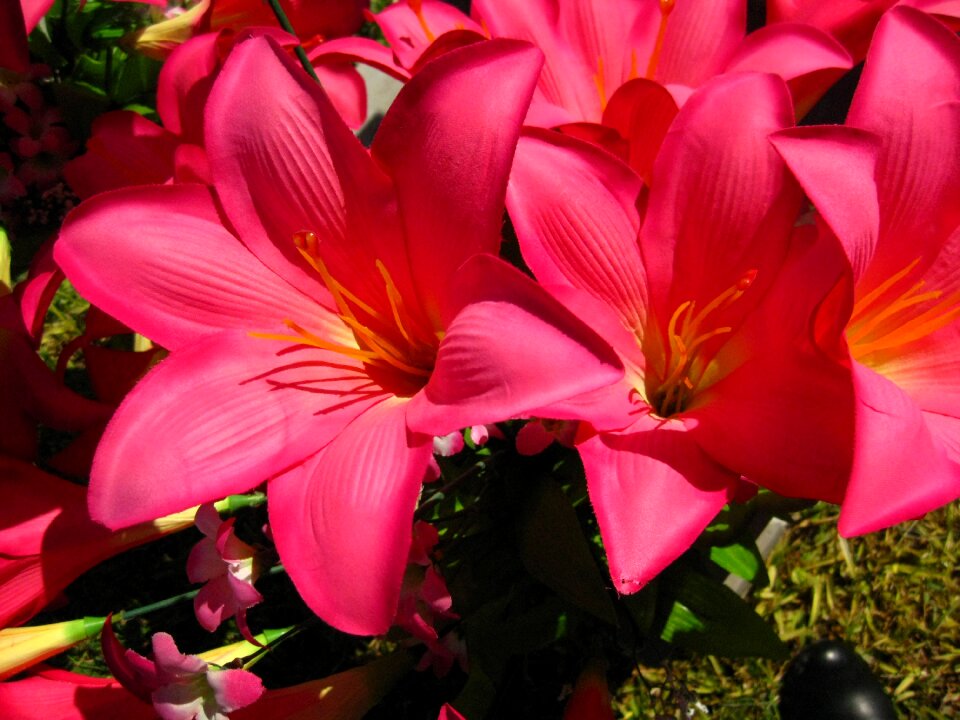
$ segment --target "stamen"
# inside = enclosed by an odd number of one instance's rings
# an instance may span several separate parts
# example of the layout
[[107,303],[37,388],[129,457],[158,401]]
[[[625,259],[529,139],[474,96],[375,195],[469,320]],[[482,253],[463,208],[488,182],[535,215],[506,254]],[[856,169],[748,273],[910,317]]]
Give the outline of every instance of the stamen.
[[318,273],[333,296],[336,304],[341,313],[356,320],[354,313],[346,301],[347,299],[370,316],[383,322],[383,316],[348,290],[333,278],[318,254],[318,242],[315,234],[309,231],[295,233],[294,242],[299,252]]
[[[700,330],[701,326],[711,315],[735,302],[752,286],[758,271],[753,269],[746,273],[733,285],[721,293],[695,314],[695,301],[683,301],[670,317],[667,328],[667,350],[666,367],[669,371],[654,392],[650,394],[655,411],[662,417],[667,417],[682,411],[701,378],[706,365],[698,362],[697,351],[712,338],[733,332],[732,326],[724,326],[705,331]],[[698,372],[697,365],[702,365]]]
[[430,29],[422,12],[422,0],[408,0],[408,5],[415,14],[421,27],[425,33],[427,41],[432,43],[437,38]]
[[428,378],[432,370],[405,362],[409,355],[368,323],[360,320],[355,309],[360,311],[377,323],[396,328],[409,345],[414,358],[428,355],[434,348],[422,343],[415,342],[402,321],[403,309],[402,296],[384,264],[379,260],[375,260],[375,264],[384,282],[393,322],[351,292],[333,277],[319,255],[319,240],[313,232],[304,231],[294,234],[294,243],[303,257],[317,272],[332,295],[342,321],[352,329],[361,348],[353,348],[324,340],[310,333],[291,321],[286,319],[285,324],[296,332],[299,336],[290,336],[262,333],[253,333],[256,337],[297,342],[335,351],[370,364],[385,364],[409,374]]
[[258,332],[249,332],[250,336],[262,339],[276,340],[308,345],[329,350],[364,361],[373,360],[377,357],[375,353],[325,340],[306,330],[290,319],[285,319],[283,324],[295,331],[298,335],[288,335]]
[[650,58],[645,77],[652,80],[658,65],[664,42],[667,26],[668,19],[674,8],[676,0],[660,0],[659,4],[661,15],[656,42]]
[[897,347],[921,339],[960,318],[960,290],[914,315],[908,312],[898,322],[896,317],[918,306],[939,300],[943,294],[942,290],[921,291],[926,287],[926,281],[922,279],[914,283],[905,291],[888,301],[882,300],[897,284],[904,280],[917,268],[921,258],[917,258],[901,270],[892,275],[856,303],[847,330],[847,340],[853,356],[859,360],[872,353]]
[[607,99],[605,89],[605,84],[604,65],[602,57],[598,57],[598,72],[593,77],[600,100],[601,110],[605,109],[607,103]]
[[390,274],[382,262],[378,259],[376,262],[376,266],[384,281],[388,298],[395,323],[405,339],[412,344],[414,341],[406,330],[400,318],[400,309],[402,305],[402,299],[398,290]]

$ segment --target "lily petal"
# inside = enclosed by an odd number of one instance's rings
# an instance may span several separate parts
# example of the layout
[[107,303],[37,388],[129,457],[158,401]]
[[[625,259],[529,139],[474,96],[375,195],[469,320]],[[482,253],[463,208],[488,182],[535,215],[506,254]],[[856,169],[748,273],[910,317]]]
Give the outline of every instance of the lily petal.
[[748,35],[740,45],[727,67],[725,72],[757,71],[774,73],[786,80],[792,94],[798,118],[803,117],[829,87],[854,65],[848,52],[835,40],[825,33],[812,26],[796,23],[779,23],[766,26]]
[[878,26],[858,89],[848,115],[846,124],[877,133],[883,141],[877,172],[881,219],[881,238],[873,262],[857,291],[868,291],[921,256],[920,272],[933,261],[943,240],[960,224],[960,163],[955,161],[960,152],[960,40],[937,21],[911,8],[896,8],[887,13]]
[[[392,254],[403,253],[402,242],[376,244],[384,233],[391,241],[395,220],[383,214],[392,190],[388,179],[375,166],[360,143],[345,124],[324,92],[269,38],[253,38],[238,45],[231,53],[207,102],[206,141],[211,171],[228,217],[243,242],[268,267],[312,297],[329,297],[320,277],[301,256],[293,240],[296,234],[311,231],[320,239],[332,275],[344,283],[338,259],[349,243],[354,253],[393,247]],[[377,276],[364,267],[365,272],[355,272],[352,281]],[[371,289],[353,286],[352,291],[369,298]],[[379,256],[392,269],[391,257]],[[276,98],[264,104],[264,97]]]
[[887,379],[862,365],[853,363],[853,374],[856,396],[856,416],[857,430],[853,468],[839,519],[839,532],[847,537],[881,529],[902,521],[915,518],[960,497],[960,466],[951,457],[943,443],[930,429],[919,409],[905,393]]
[[614,309],[626,327],[642,327],[646,313],[645,272],[636,239],[641,220],[635,204],[643,185],[639,177],[603,151],[552,132],[528,131],[520,140],[508,190],[507,202],[525,260],[542,284],[567,285],[587,292]]
[[517,41],[495,40],[452,51],[426,66],[403,88],[384,118],[371,147],[372,156],[394,180],[407,241],[407,250],[415,287],[421,290],[421,302],[435,323],[457,267],[476,252],[498,252],[507,179],[517,137],[543,60],[539,51]]
[[60,233],[54,256],[83,296],[129,326],[167,348],[175,349],[195,341],[198,337],[222,329],[273,330],[284,318],[315,327],[318,323],[332,333],[346,333],[339,320],[265,268],[223,225],[208,187],[172,185],[119,190],[90,199],[71,214]]
[[[769,133],[793,125],[793,111],[785,83],[777,76],[748,73],[717,76],[691,96],[680,111],[667,134],[656,161],[645,221],[639,236],[647,273],[650,300],[658,317],[667,319],[682,302],[695,301],[701,308],[749,272],[755,270],[753,288],[737,305],[742,313],[763,294],[759,288],[772,282],[787,250],[787,240],[799,210],[800,191],[766,137]],[[750,113],[741,112],[748,105]]]
[[875,172],[880,145],[877,136],[852,128],[839,126],[793,128],[772,134],[771,141],[842,245],[852,268],[855,281],[861,277],[872,259],[879,233],[880,212],[876,188]]
[[406,401],[391,399],[359,416],[329,445],[308,462],[270,481],[268,490],[271,525],[281,558],[304,601],[324,620],[342,631],[364,635],[382,634],[390,627],[397,605],[411,539],[413,512],[432,449],[431,437],[409,435],[405,420]]
[[734,494],[739,476],[721,467],[704,454],[678,421],[659,421],[647,416],[624,433],[596,435],[578,446],[586,474],[591,502],[594,508],[609,561],[611,576],[618,591],[625,594],[636,592],[685,551]]
[[341,355],[312,348],[284,352],[275,342],[237,333],[226,332],[208,336],[173,354],[144,378],[122,403],[106,431],[95,458],[90,482],[90,505],[92,517],[114,529],[252,489],[281,469],[303,460],[332,439],[348,422],[384,397],[384,392],[371,382],[360,364]]

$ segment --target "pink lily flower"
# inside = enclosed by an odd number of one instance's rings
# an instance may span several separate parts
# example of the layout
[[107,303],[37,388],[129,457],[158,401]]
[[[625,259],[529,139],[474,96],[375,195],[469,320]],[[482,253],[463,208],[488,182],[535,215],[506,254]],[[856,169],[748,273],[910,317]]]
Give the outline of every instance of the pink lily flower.
[[957,392],[960,321],[960,252],[960,112],[960,40],[936,20],[911,8],[894,8],[880,21],[844,128],[810,128],[781,136],[775,141],[822,216],[824,235],[837,234],[853,281],[852,301],[843,308],[838,329],[846,336],[842,352],[850,358],[856,417],[851,476],[843,500],[839,528],[844,536],[869,532],[918,516],[960,497],[960,404]]
[[[440,0],[402,0],[374,16],[391,45],[399,65],[412,73],[423,66],[424,57],[437,53],[434,44],[451,47],[485,36],[524,39],[540,47],[546,57],[528,123],[549,126],[580,122],[601,123],[614,127],[605,116],[608,103],[649,105],[650,99],[633,98],[638,92],[649,96],[651,83],[669,88],[676,103],[682,103],[691,90],[718,73],[751,70],[778,73],[787,80],[803,112],[852,64],[846,52],[825,33],[806,25],[782,24],[745,35],[746,3],[742,0],[705,1],[701,0],[586,0],[559,4],[550,0],[535,0],[521,5],[500,3],[495,0],[477,0],[471,5],[472,19],[458,13]],[[619,89],[637,79],[644,80],[624,90],[627,97],[613,102]]]
[[108,526],[119,527],[255,487],[266,481],[273,534],[283,563],[308,605],[328,623],[354,634],[376,634],[388,630],[396,609],[411,536],[412,515],[432,453],[432,437],[466,426],[495,422],[617,380],[622,370],[606,345],[529,279],[497,258],[503,199],[516,138],[541,62],[536,50],[510,41],[487,43],[474,51],[451,53],[409,83],[388,111],[369,154],[343,123],[325,95],[274,43],[257,37],[235,48],[207,101],[207,150],[217,199],[203,186],[178,185],[123,190],[96,196],[72,213],[58,239],[57,259],[83,295],[172,353],[138,385],[119,408],[96,454],[90,485],[90,513]]
[[170,634],[159,632],[151,636],[153,659],[148,659],[122,646],[114,633],[108,617],[101,635],[104,658],[112,673],[122,686],[144,701],[152,702],[154,709],[162,720],[228,720],[228,713],[252,705],[264,694],[264,688],[259,678],[251,672],[240,669],[215,669],[198,656],[181,654]]
[[200,625],[212,633],[225,619],[236,616],[238,627],[246,639],[252,642],[252,637],[246,622],[246,610],[262,601],[262,595],[253,587],[259,573],[256,560],[256,550],[236,536],[233,529],[235,517],[222,522],[213,504],[201,505],[196,514],[196,525],[205,536],[190,552],[187,563],[187,573],[191,582],[206,582],[194,602],[195,613]]
[[48,474],[27,463],[0,456],[0,488],[5,498],[5,526],[0,532],[0,628],[21,625],[59,596],[69,583],[100,562],[119,553],[171,533],[191,526],[194,512],[190,511],[142,523],[118,532],[112,532],[91,521],[87,514],[85,488]]
[[781,79],[771,75],[740,73],[717,77],[691,96],[674,120],[653,165],[651,189],[638,210],[642,179],[605,152],[553,133],[532,130],[521,138],[508,192],[508,207],[527,263],[541,282],[585,318],[617,349],[627,369],[623,382],[593,397],[535,413],[540,417],[589,419],[599,433],[581,424],[578,446],[615,586],[620,592],[633,593],[687,549],[725,503],[734,498],[741,474],[780,493],[840,501],[850,419],[845,403],[842,367],[820,351],[809,329],[815,310],[841,277],[840,265],[826,263],[835,247],[794,224],[800,209],[801,191],[766,136],[793,123],[790,95]]

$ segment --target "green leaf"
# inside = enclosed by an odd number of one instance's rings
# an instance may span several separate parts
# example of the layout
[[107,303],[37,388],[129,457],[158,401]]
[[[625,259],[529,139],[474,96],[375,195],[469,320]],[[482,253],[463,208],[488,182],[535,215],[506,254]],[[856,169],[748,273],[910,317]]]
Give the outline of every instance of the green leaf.
[[518,517],[518,537],[521,559],[528,574],[558,594],[562,599],[612,625],[617,625],[615,608],[605,588],[604,578],[598,569],[569,500],[557,483],[547,479],[539,479],[525,499],[525,505]]
[[714,546],[710,548],[710,559],[729,572],[735,574],[751,583],[755,581],[764,566],[763,561],[754,542],[748,543],[736,543],[724,546]]
[[661,582],[661,592],[674,600],[661,632],[661,638],[680,647],[700,653],[731,657],[764,657],[774,659],[785,659],[787,655],[786,647],[770,626],[754,612],[753,608],[730,589],[690,568],[681,566],[668,571]]

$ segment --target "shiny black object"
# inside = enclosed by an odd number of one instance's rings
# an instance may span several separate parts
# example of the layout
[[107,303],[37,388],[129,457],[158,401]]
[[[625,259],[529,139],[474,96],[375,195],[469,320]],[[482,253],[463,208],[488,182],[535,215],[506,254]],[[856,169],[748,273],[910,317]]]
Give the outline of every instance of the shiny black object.
[[805,648],[791,661],[782,679],[779,708],[781,720],[897,720],[897,714],[892,702],[867,664],[849,644],[838,641],[820,641]]

